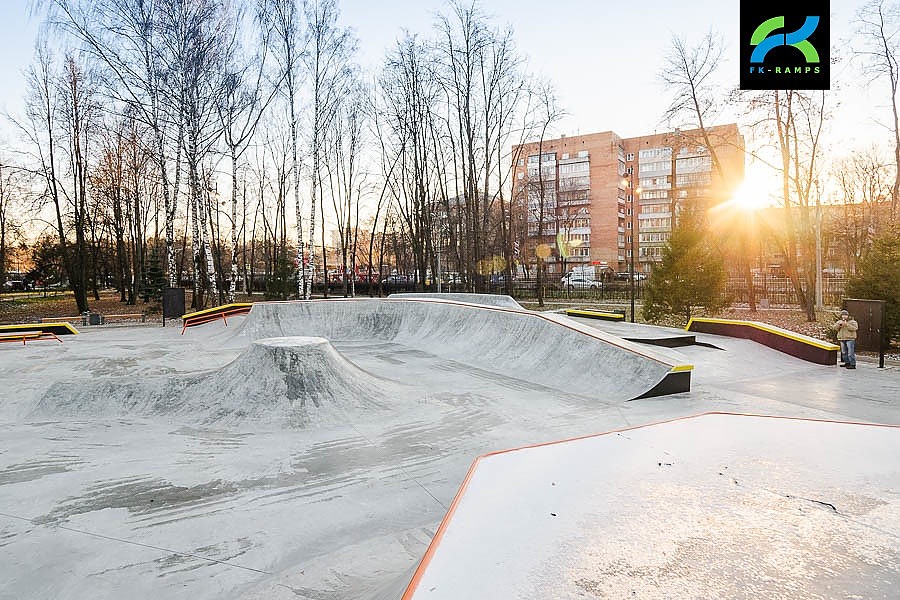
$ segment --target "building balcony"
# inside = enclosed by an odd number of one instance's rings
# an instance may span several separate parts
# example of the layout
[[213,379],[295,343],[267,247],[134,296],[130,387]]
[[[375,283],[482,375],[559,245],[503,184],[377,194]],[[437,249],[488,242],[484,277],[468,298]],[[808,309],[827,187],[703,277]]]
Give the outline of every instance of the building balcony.
[[558,206],[561,207],[574,206],[589,205],[591,202],[590,198],[582,198],[584,199],[567,200],[558,202]]

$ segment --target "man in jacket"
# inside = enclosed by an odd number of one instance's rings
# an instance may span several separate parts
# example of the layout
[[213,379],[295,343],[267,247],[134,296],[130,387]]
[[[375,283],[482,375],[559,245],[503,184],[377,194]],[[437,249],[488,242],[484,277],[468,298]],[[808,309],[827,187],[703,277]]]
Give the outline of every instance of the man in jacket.
[[842,310],[840,318],[832,327],[837,332],[837,336],[841,349],[841,366],[851,369],[856,369],[855,344],[857,336],[858,325],[857,321],[852,318],[846,310]]

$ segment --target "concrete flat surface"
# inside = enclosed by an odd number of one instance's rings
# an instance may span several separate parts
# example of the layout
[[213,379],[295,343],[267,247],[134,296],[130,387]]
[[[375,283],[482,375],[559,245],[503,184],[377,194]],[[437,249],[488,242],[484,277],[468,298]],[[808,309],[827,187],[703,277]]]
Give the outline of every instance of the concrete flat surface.
[[486,456],[478,461],[407,597],[412,599],[499,598],[517,599],[598,597],[603,598],[894,598],[900,586],[900,499],[895,492],[900,484],[900,428],[790,419],[715,414]]
[[625,321],[610,321],[572,316],[567,316],[571,320],[584,325],[592,327],[628,340],[653,344],[660,344],[668,341],[670,347],[678,347],[693,344],[696,340],[696,334],[682,329],[655,326],[638,323],[632,323]]
[[[580,352],[572,337],[528,320],[505,321],[453,307],[436,315],[416,302],[405,325],[396,300],[372,311],[361,310],[365,303],[337,301],[338,313],[311,305],[286,311],[272,308],[268,318],[251,323],[252,314],[191,329],[147,327],[92,329],[56,345],[0,346],[0,460],[0,598],[121,598],[124,589],[134,598],[399,598],[476,456],[489,452],[716,410],[899,424],[900,371],[861,363],[856,371],[811,365],[745,340],[716,340],[723,349],[684,347],[650,359],[652,364],[694,363],[694,384],[690,393],[629,401],[635,380],[617,384],[606,375],[618,371],[607,363],[630,345],[612,336]],[[329,346],[312,345],[334,362],[321,397],[334,399],[325,418],[293,421],[268,416],[318,410],[314,395],[305,395],[304,378],[289,383],[285,374],[305,355],[270,344],[264,349],[288,366],[280,375],[248,352],[254,341],[287,336],[312,336],[326,339]],[[189,410],[133,410],[176,395]],[[237,390],[253,400],[243,415],[231,391]],[[231,386],[222,387],[212,374],[231,372]],[[375,403],[351,384],[351,380],[371,387]],[[249,386],[258,375],[264,394]]]

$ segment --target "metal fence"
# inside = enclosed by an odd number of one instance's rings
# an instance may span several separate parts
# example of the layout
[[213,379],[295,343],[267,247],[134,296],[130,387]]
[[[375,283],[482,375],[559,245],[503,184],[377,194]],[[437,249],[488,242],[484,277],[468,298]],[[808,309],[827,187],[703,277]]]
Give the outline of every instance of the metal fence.
[[[630,298],[630,282],[618,280],[598,282],[594,288],[568,288],[560,283],[557,278],[549,278],[543,282],[543,298],[550,300],[580,300],[594,302],[627,302]],[[753,281],[757,304],[761,306],[784,307],[800,305],[789,278],[778,277],[758,278]],[[533,279],[518,279],[512,282],[511,290],[503,283],[494,282],[486,286],[485,293],[506,294],[510,292],[513,297],[520,300],[534,300],[537,296],[537,281]],[[845,295],[847,279],[827,278],[823,280],[823,301],[826,306],[839,306]],[[743,278],[729,278],[726,283],[725,295],[729,303],[744,304],[749,302],[747,283]],[[405,284],[385,283],[382,287],[382,294],[421,291],[422,287],[410,282]],[[443,292],[467,292],[465,284],[445,284],[441,285]],[[646,281],[634,281],[635,299],[641,302]],[[356,283],[356,295],[367,295],[371,292],[367,283]],[[329,296],[341,296],[344,288],[339,284],[330,284]],[[318,283],[313,289],[318,296],[324,292],[324,286]],[[377,294],[377,286],[373,285],[372,293]],[[426,291],[436,291],[432,286]]]
[[[753,283],[756,300],[758,304],[772,306],[796,306],[800,304],[797,295],[789,278],[783,277],[757,277]],[[839,306],[844,297],[847,284],[847,278],[826,278],[822,280],[823,303],[827,306]],[[748,287],[746,280],[741,278],[730,278],[726,285],[726,298],[732,303],[749,303]],[[811,289],[810,294],[815,293]]]
[[[614,301],[626,301],[630,299],[630,287],[628,281],[611,281],[597,282],[594,288],[587,286],[581,287],[575,286],[570,288],[560,284],[558,278],[543,281],[543,295],[545,299],[556,300]],[[536,279],[518,279],[512,283],[511,295],[517,299],[536,299],[538,288]],[[492,284],[488,292],[498,294],[505,294],[509,292],[506,284]],[[643,295],[643,289],[645,281],[635,281],[634,287],[635,299],[640,300]]]

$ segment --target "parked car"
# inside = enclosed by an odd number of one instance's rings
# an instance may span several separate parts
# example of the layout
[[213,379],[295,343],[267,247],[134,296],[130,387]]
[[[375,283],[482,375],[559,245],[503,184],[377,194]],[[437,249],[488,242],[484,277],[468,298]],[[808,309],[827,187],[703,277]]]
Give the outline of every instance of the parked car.
[[576,290],[595,290],[602,289],[602,282],[586,277],[584,275],[569,272],[560,279],[561,286],[571,291]]
[[4,282],[3,286],[3,290],[7,292],[18,291],[27,291],[33,289],[33,285],[27,280],[11,279]]
[[[629,272],[619,272],[615,274],[615,280],[620,281],[629,281]],[[639,281],[646,280],[648,276],[644,273],[636,272],[632,275],[634,275],[634,281]]]
[[412,278],[406,275],[402,274],[393,274],[386,277],[381,281],[382,285],[387,287],[394,286],[404,286],[409,284],[413,282]]

